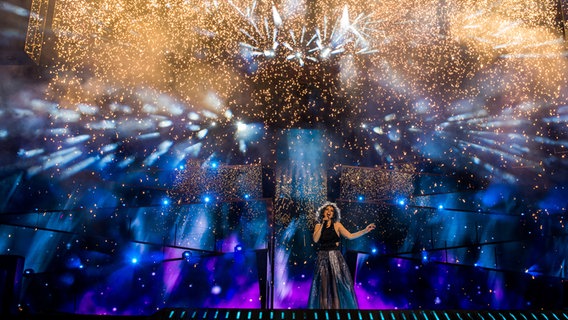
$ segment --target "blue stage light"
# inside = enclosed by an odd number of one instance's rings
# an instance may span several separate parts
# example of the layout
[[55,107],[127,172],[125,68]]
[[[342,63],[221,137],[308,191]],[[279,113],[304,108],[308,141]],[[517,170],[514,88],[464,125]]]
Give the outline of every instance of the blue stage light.
[[428,254],[428,252],[427,251],[423,251],[422,254],[422,261],[425,262],[429,261]]
[[184,251],[182,254],[182,258],[187,261],[189,261],[191,259],[192,253],[189,251]]
[[243,251],[243,246],[241,244],[237,244],[234,248],[234,251],[235,253]]
[[211,288],[211,293],[214,295],[219,295],[222,291],[221,287],[218,285],[216,285]]
[[357,197],[358,201],[364,201],[364,196],[360,195]]

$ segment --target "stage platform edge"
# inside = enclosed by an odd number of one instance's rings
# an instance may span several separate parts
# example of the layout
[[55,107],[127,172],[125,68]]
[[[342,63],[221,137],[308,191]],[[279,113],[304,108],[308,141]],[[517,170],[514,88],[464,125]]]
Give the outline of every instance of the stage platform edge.
[[300,309],[229,309],[217,308],[203,309],[181,308],[164,308],[151,315],[92,315],[63,313],[33,314],[18,314],[12,315],[0,314],[0,320],[34,320],[47,319],[70,320],[175,320],[455,320],[568,320],[568,310],[322,310]]
[[331,310],[291,309],[272,309],[268,310],[260,309],[197,309],[172,308],[160,310],[149,318],[153,320],[170,320],[203,319],[214,320],[218,319],[231,320],[455,320],[556,320],[568,320],[568,310]]

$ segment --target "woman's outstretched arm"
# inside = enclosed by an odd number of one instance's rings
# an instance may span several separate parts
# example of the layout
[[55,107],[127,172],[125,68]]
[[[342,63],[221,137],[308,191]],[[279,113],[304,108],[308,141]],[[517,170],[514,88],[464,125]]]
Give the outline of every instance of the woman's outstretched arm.
[[339,233],[344,237],[350,240],[352,240],[360,237],[368,233],[376,228],[376,224],[372,223],[366,226],[365,229],[358,231],[354,233],[349,232],[342,224],[338,222],[337,224]]

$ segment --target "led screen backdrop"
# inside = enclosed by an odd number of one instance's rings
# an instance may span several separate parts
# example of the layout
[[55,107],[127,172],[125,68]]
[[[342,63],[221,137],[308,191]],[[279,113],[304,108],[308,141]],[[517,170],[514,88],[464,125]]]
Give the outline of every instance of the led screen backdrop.
[[126,315],[152,314],[169,307],[276,309],[306,308],[316,253],[312,238],[315,210],[326,201],[335,201],[342,210],[342,222],[353,233],[374,221],[375,232],[340,245],[354,277],[357,296],[361,309],[536,309],[565,307],[566,252],[568,75],[565,32],[566,1],[519,0],[503,1],[444,0],[412,1],[186,1],[134,1],[10,0],[1,2],[0,112],[0,255],[4,286],[2,311],[56,312]]

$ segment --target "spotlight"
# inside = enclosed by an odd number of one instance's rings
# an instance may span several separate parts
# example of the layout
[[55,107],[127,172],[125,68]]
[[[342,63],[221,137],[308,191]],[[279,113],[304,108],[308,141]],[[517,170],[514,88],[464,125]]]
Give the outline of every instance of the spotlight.
[[184,251],[182,254],[182,258],[187,261],[189,261],[191,259],[192,253],[189,251]]
[[237,125],[237,131],[243,131],[247,129],[247,125],[246,124],[242,122],[238,122]]
[[220,286],[216,285],[211,288],[211,293],[215,295],[219,295],[220,294],[222,290]]
[[428,252],[424,250],[423,252],[422,250],[422,261],[424,262],[428,262],[429,260]]
[[357,201],[364,201],[364,196],[363,195],[359,195],[357,199],[359,200]]
[[27,269],[25,269],[23,273],[24,276],[31,276],[36,272],[33,269],[29,268]]
[[234,252],[237,253],[243,251],[243,246],[241,244],[237,244],[234,248]]

